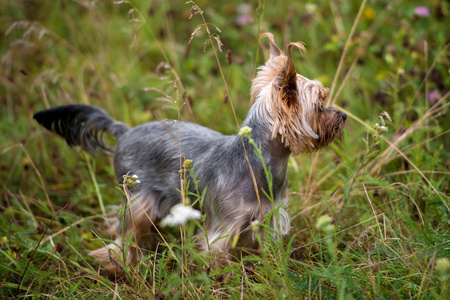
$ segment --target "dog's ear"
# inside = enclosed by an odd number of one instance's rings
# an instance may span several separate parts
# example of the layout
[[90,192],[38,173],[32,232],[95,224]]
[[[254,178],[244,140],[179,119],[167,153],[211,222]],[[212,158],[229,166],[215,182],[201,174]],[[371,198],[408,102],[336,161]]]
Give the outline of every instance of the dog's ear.
[[281,70],[277,76],[277,83],[281,90],[281,96],[283,101],[290,106],[291,105],[297,102],[298,95],[297,86],[297,74],[296,69],[294,63],[292,59],[291,51],[293,46],[297,47],[303,54],[306,50],[302,42],[298,42],[296,43],[290,43],[288,46],[288,55],[285,66]]
[[267,32],[260,35],[260,39],[266,37],[269,39],[270,49],[270,58],[268,59],[271,59],[278,56],[282,54],[282,52],[276,44],[274,40],[274,37],[272,33]]

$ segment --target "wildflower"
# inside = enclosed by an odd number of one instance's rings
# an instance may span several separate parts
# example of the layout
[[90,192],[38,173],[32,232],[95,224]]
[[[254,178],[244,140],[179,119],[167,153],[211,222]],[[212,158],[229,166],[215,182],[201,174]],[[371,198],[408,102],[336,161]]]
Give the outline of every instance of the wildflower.
[[236,19],[236,25],[240,27],[244,26],[244,25],[253,23],[254,20],[253,20],[252,16],[248,15],[239,15]]
[[239,135],[242,136],[249,138],[251,137],[252,128],[248,127],[249,126],[245,126],[241,128],[239,132]]
[[326,215],[319,217],[318,221],[317,219],[316,228],[319,230],[321,230],[326,233],[330,233],[333,232],[335,227],[334,226],[332,223],[332,219],[330,216]]
[[252,13],[252,9],[253,9],[251,4],[247,3],[243,3],[241,4],[237,7],[237,10],[240,15],[241,14],[250,14]]
[[423,17],[430,17],[430,13],[429,9],[425,6],[419,6],[417,7],[416,7],[414,11],[415,15]]
[[183,167],[186,169],[190,169],[192,165],[192,160],[188,159],[183,162]]
[[378,123],[376,123],[373,128],[378,132],[374,135],[382,135],[383,133],[388,131],[388,130],[387,126],[383,125],[380,126]]
[[258,220],[255,220],[251,222],[251,228],[253,232],[257,232],[259,228],[260,224]]
[[397,134],[399,135],[394,135],[391,140],[391,142],[394,142],[398,140],[401,136],[401,134]]
[[374,128],[376,132],[373,137],[377,137],[388,131],[388,127],[386,126],[384,118],[385,118],[390,121],[392,121],[389,114],[387,112],[383,111],[379,114],[379,118],[381,121],[381,127],[379,123],[376,123],[373,128]]
[[385,61],[390,64],[391,64],[395,62],[395,59],[393,55],[389,53],[388,52],[385,56]]
[[199,219],[201,219],[201,212],[197,210],[196,210],[190,206],[186,206],[182,204],[176,204],[176,205],[172,207],[169,214],[161,221],[160,225],[163,227],[167,226],[172,227],[179,225],[185,224],[186,223],[190,220]]
[[436,270],[440,275],[441,280],[445,282],[448,275],[449,277],[450,273],[450,261],[446,258],[439,258],[441,259],[437,259],[436,262],[435,266]]
[[237,7],[238,14],[239,14],[235,21],[237,26],[241,27],[247,24],[250,24],[254,22],[252,15],[252,6],[249,4],[245,3],[240,5]]
[[307,3],[305,6],[305,11],[306,9],[307,13],[312,14],[317,10],[317,5],[312,3]]
[[362,19],[367,20],[374,20],[376,16],[376,12],[372,8],[368,7],[366,8],[365,8],[362,14]]
[[131,175],[133,176],[127,175],[123,175],[123,184],[127,185],[129,187],[133,187],[140,183],[141,183],[141,181],[137,179],[140,178],[136,175]]
[[324,232],[328,234],[333,233],[335,229],[335,226],[332,224],[328,224],[330,225],[325,226],[323,229]]
[[432,101],[433,102],[439,100],[441,97],[441,95],[438,90],[435,89],[429,93],[428,96],[428,100]]

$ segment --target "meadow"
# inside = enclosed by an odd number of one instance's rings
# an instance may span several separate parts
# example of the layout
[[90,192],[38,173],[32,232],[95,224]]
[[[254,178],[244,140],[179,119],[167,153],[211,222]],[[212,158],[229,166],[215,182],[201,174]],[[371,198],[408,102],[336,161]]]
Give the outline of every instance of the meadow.
[[[169,0],[137,1],[76,0],[72,1],[5,0],[0,4],[0,297],[6,299],[169,299],[450,299],[450,151],[448,104],[450,81],[449,31],[450,5],[448,1],[354,0],[278,1],[200,1],[190,2]],[[40,127],[31,117],[37,111],[59,105],[81,103],[101,107],[115,119],[132,126],[155,120],[183,120],[197,123],[227,134],[236,134],[251,104],[249,90],[257,69],[268,56],[268,41],[258,39],[260,33],[271,31],[280,48],[290,42],[304,41],[307,53],[293,52],[297,71],[308,78],[319,80],[330,89],[329,104],[347,113],[348,117],[343,138],[317,153],[292,156],[289,161],[289,212],[292,224],[289,235],[282,240],[259,238],[262,253],[237,255],[234,263],[222,268],[213,268],[211,256],[196,251],[192,237],[200,222],[193,222],[164,234],[166,242],[146,256],[137,267],[124,267],[125,278],[108,278],[88,253],[115,236],[108,232],[110,213],[121,204],[122,191],[115,179],[111,157],[92,157],[77,149],[70,148],[63,140]]]

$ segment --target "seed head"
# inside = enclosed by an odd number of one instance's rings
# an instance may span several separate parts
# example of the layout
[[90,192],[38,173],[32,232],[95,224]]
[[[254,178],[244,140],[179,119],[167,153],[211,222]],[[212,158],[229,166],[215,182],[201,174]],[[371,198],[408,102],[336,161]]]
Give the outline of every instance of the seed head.
[[192,165],[192,160],[188,159],[184,161],[183,166],[185,169],[190,169]]
[[141,181],[137,179],[140,178],[136,175],[131,175],[133,176],[127,175],[123,175],[123,184],[124,184],[129,187],[133,187],[135,186],[141,182]]

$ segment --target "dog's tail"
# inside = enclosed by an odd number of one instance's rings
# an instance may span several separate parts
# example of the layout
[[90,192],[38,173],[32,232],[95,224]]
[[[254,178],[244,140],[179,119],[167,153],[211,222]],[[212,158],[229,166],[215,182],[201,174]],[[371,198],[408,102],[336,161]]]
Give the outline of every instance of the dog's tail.
[[45,110],[35,113],[33,117],[36,121],[47,129],[63,137],[70,146],[80,146],[87,152],[94,155],[108,155],[112,154],[113,150],[107,146],[103,140],[104,131],[110,133],[117,139],[123,134],[129,130],[130,128],[121,122],[116,121],[109,116],[106,112],[101,109],[86,105],[78,104],[76,105],[70,105],[60,106]]

